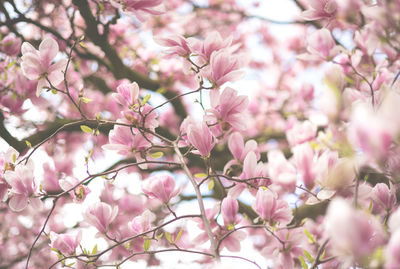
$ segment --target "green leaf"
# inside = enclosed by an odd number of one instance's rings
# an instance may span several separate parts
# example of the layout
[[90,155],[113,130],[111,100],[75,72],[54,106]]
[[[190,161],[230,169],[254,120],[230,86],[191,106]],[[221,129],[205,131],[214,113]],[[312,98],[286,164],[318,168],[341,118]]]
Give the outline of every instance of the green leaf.
[[87,104],[88,103],[92,101],[92,99],[84,97],[79,98],[85,103]]
[[28,148],[32,148],[32,147],[31,143],[27,140],[25,140],[25,142],[28,147]]
[[305,256],[310,263],[314,262],[314,259],[311,255],[307,250],[303,250],[303,252]]
[[150,153],[150,157],[155,159],[160,158],[165,154],[162,152],[156,152],[151,154]]
[[303,269],[308,269],[308,265],[307,264],[302,256],[299,256],[299,260]]
[[148,93],[143,99],[141,104],[142,106],[148,102],[151,97],[150,93],[149,95]]
[[131,245],[130,244],[129,242],[125,244],[126,251],[127,250],[129,250]]
[[305,233],[309,240],[309,244],[310,243],[312,244],[316,242],[312,234],[306,229],[304,229],[304,233]]
[[156,239],[161,239],[163,237],[163,233],[162,233],[156,237],[158,238]]
[[90,127],[83,125],[80,126],[80,127],[83,132],[87,133],[91,133],[92,135],[93,131]]
[[59,252],[59,250],[55,248],[51,248],[51,250],[57,253]]
[[73,263],[67,264],[67,267],[72,267],[75,263],[76,262],[71,262]]
[[165,232],[165,236],[169,243],[172,243],[173,242],[171,238],[171,234],[169,232]]
[[165,94],[167,91],[168,90],[164,87],[162,87],[158,89],[157,90],[156,92],[161,94]]
[[79,45],[85,48],[87,48],[87,45],[83,42],[78,43],[81,44]]
[[[98,249],[97,244],[96,244],[93,249],[92,252],[92,254],[97,254]],[[82,189],[82,191],[83,191],[83,190]]]
[[176,237],[175,242],[177,242],[181,236],[182,235],[183,229],[181,228],[178,233]]
[[56,95],[58,92],[56,89],[52,89],[51,92]]
[[16,162],[16,158],[17,158],[16,154],[14,154],[13,153],[12,158],[14,164]]
[[13,61],[9,63],[6,68],[7,69],[11,68],[11,67],[17,62]]
[[144,241],[144,245],[143,246],[145,251],[148,251],[151,245],[151,239],[147,239]]
[[193,176],[195,176],[195,178],[202,179],[202,178],[206,178],[207,176],[207,174],[203,173],[197,173]]
[[213,179],[211,179],[208,183],[208,188],[210,191],[213,190],[213,189],[215,185],[215,183]]

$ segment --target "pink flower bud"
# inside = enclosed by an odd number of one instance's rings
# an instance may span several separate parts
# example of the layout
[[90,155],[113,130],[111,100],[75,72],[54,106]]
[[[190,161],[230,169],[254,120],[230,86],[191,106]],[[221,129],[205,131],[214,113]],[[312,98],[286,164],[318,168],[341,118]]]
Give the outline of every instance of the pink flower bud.
[[202,124],[192,124],[188,126],[187,133],[188,139],[191,144],[196,148],[203,157],[205,157],[209,156],[211,151],[215,144],[215,141],[213,136],[205,122],[200,123]]
[[116,217],[118,213],[118,206],[111,207],[111,206],[105,203],[101,202],[97,202],[89,207],[87,211],[85,213],[86,221],[90,224],[96,227],[99,231],[103,233],[107,231],[108,227],[110,224]]
[[170,199],[174,197],[179,193],[180,189],[175,189],[175,182],[174,178],[169,175],[156,175],[158,176],[153,176],[149,178],[142,183],[142,189],[145,194],[152,198],[156,198],[163,202],[163,203],[167,203],[171,200]]
[[66,234],[58,234],[52,231],[50,233],[50,238],[51,244],[50,242],[50,247],[59,250],[62,254],[67,255],[73,255],[81,240],[82,234],[80,230],[77,235],[73,236]]
[[222,214],[224,221],[225,226],[236,223],[238,219],[238,212],[239,208],[238,201],[230,196],[228,194],[228,196],[224,198],[221,204],[221,208]]
[[21,39],[14,36],[10,34],[7,35],[7,36],[2,39],[0,46],[1,50],[6,54],[10,56],[16,56],[19,54],[21,45]]
[[372,198],[376,204],[380,207],[382,207],[386,210],[390,211],[396,204],[397,201],[396,194],[393,186],[389,191],[387,184],[383,183],[379,183],[375,185],[375,186],[372,190]]

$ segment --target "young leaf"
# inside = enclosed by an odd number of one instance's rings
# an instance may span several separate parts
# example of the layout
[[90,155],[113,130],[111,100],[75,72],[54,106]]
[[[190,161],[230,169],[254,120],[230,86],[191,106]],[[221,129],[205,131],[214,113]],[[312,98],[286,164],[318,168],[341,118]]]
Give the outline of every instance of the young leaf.
[[165,236],[169,243],[172,243],[173,242],[171,238],[171,236],[169,232],[165,232]]
[[97,254],[98,249],[97,244],[96,244],[93,249],[92,252],[92,254]]
[[215,185],[215,184],[214,180],[210,180],[208,183],[208,188],[210,191],[213,190],[213,189]]
[[148,251],[151,245],[151,239],[147,239],[144,241],[144,245],[143,246],[145,251]]
[[207,176],[207,174],[203,173],[196,173],[194,176],[199,179],[206,178]]
[[310,263],[314,262],[314,259],[311,255],[307,250],[303,250],[303,252],[305,256]]
[[303,269],[308,269],[308,265],[307,264],[302,256],[299,256],[299,260]]
[[181,228],[178,233],[175,240],[175,243],[178,241],[182,234],[183,230],[182,228]]
[[83,125],[80,126],[80,127],[83,132],[87,133],[91,133],[92,135],[93,131],[90,127]]
[[316,242],[312,234],[306,229],[304,229],[304,233],[305,233],[309,240],[309,244],[310,243],[312,244]]
[[160,158],[165,154],[162,152],[154,152],[156,153],[152,153],[150,156],[150,157],[155,159]]
[[148,93],[143,99],[141,103],[142,106],[146,104],[149,100],[151,97],[150,93],[149,95]]

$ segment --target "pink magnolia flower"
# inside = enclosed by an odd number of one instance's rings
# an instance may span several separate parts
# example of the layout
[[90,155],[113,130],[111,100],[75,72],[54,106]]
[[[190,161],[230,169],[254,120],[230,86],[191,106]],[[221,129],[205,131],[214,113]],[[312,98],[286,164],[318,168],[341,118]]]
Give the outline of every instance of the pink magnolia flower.
[[13,171],[15,167],[17,158],[18,158],[19,154],[14,148],[10,147],[5,153],[1,153],[0,156],[0,202],[8,200],[7,199],[8,195],[8,191],[11,187],[4,178],[4,173],[8,170],[9,170]]
[[152,198],[156,198],[165,203],[169,203],[170,199],[174,197],[179,194],[180,188],[175,189],[175,182],[174,178],[169,175],[157,175],[153,176],[142,182],[142,189],[145,194]]
[[[212,53],[216,51],[230,47],[232,43],[232,35],[227,38],[222,38],[219,32],[215,31],[214,31],[209,34],[208,34],[203,43],[197,39],[189,39],[190,45],[197,54],[201,57],[202,57],[204,62],[209,62],[211,58]],[[232,53],[235,48],[233,47],[234,48],[230,48]]]
[[385,249],[385,261],[384,268],[387,269],[396,269],[400,267],[400,230],[397,230],[391,235],[390,240]]
[[212,109],[206,109],[207,114],[204,120],[211,125],[213,125],[220,122],[222,130],[229,130],[231,127],[236,130],[245,130],[247,126],[246,122],[246,118],[244,113],[247,108],[248,104],[248,96],[238,96],[236,91],[230,87],[226,87],[221,95],[218,90],[212,91],[210,96]]
[[139,89],[140,91],[138,84],[134,82],[130,84],[126,83],[122,84],[117,87],[117,93],[113,93],[112,95],[115,100],[121,105],[131,109],[136,104],[138,104],[139,94]]
[[244,71],[239,70],[244,64],[244,56],[235,56],[227,49],[222,49],[212,53],[210,59],[210,66],[207,66],[202,73],[205,77],[209,80],[217,87],[219,87],[225,83],[229,81],[235,81],[243,77]]
[[71,255],[75,254],[76,248],[77,248],[82,237],[82,232],[80,231],[74,236],[67,234],[58,234],[52,231],[50,233],[50,247],[59,250],[62,254],[67,255]]
[[40,205],[40,199],[33,197],[36,193],[36,186],[33,173],[34,169],[33,162],[29,161],[26,166],[18,165],[14,171],[8,170],[4,173],[4,178],[11,187],[11,197],[9,201],[9,205],[11,209],[16,212],[23,211],[21,210],[25,209],[29,202],[33,203],[36,207]]
[[155,38],[155,41],[162,46],[167,47],[168,47],[167,53],[174,54],[184,57],[189,56],[191,53],[191,49],[186,39],[181,36],[177,35],[172,36],[163,38]]
[[88,207],[88,209],[85,213],[85,220],[90,224],[94,226],[98,229],[99,232],[103,233],[107,232],[108,228],[110,224],[116,217],[118,213],[118,206],[111,207],[110,205],[102,202],[98,202]]
[[314,182],[316,178],[316,172],[314,168],[316,163],[316,158],[314,158],[314,153],[309,143],[304,143],[302,144],[297,146],[293,148],[293,153],[296,166],[301,175],[301,177],[306,187],[310,189],[314,186]]
[[332,201],[331,200],[325,220],[325,232],[330,238],[331,249],[333,254],[336,255],[350,264],[357,260],[372,254],[375,249],[384,243],[385,239],[385,233],[380,223],[375,217],[364,212],[357,210],[344,199],[339,198]]
[[36,50],[30,43],[24,42],[21,47],[22,57],[21,56],[22,61],[21,66],[23,74],[30,80],[38,80],[36,95],[39,97],[44,87],[51,87],[46,79],[46,76],[52,85],[56,86],[63,81],[64,77],[63,71],[68,60],[63,59],[54,64],[52,63],[54,59],[59,51],[58,43],[53,39],[48,37],[41,42],[39,46],[39,50]]
[[397,202],[396,193],[393,185],[389,190],[389,187],[384,183],[377,183],[372,190],[372,198],[378,207],[380,207],[387,211],[391,211],[395,206]]
[[[79,185],[79,180],[75,178],[70,178],[66,179],[59,180],[59,184],[63,191],[69,191],[69,195],[73,198],[74,202],[83,202],[87,196],[90,192],[90,190],[87,186],[80,184]],[[72,190],[70,189],[75,188]]]
[[142,14],[143,13],[148,13],[154,15],[159,15],[163,13],[156,8],[162,4],[162,0],[112,0],[111,3],[116,7],[133,13],[141,20],[143,19]]
[[229,194],[228,196],[224,198],[221,204],[221,210],[224,221],[225,226],[232,225],[233,225],[238,222],[239,218],[238,213],[239,209],[239,205],[237,200],[231,196]]
[[391,119],[386,117],[380,113],[375,111],[370,105],[371,104],[361,103],[355,106],[352,112],[351,121],[348,130],[348,135],[349,139],[356,147],[360,147],[366,155],[373,159],[380,159],[385,158],[389,151],[391,143],[396,136],[396,126]]
[[290,222],[292,218],[292,212],[287,202],[278,198],[277,195],[268,189],[264,189],[260,188],[257,193],[255,202],[253,205],[254,210],[259,214],[261,218],[267,221],[271,224],[278,223],[281,225],[284,225]]
[[21,39],[11,34],[6,35],[1,41],[0,46],[0,50],[4,52],[6,54],[10,56],[16,56],[19,54],[21,45]]
[[128,226],[134,234],[140,234],[151,229],[151,222],[153,222],[156,218],[156,217],[152,212],[147,209],[139,216],[136,216],[133,220],[128,223]]
[[334,0],[307,0],[308,4],[310,5],[310,9],[306,10],[302,13],[302,17],[306,19],[307,20],[316,20],[325,18],[329,19],[335,16],[338,7],[336,1]]
[[[154,111],[152,106],[148,104],[143,105],[145,106],[141,106],[139,110],[136,111],[132,110],[124,110],[124,111],[120,113],[123,114],[126,120],[135,125],[137,124],[141,126],[143,126],[143,119],[145,114],[144,127],[154,131],[155,128],[159,126],[159,122],[157,118],[158,114],[155,109]],[[140,113],[139,112],[140,109]]]
[[[102,148],[108,150],[115,150],[119,154],[128,156],[134,153],[138,163],[144,161],[141,152],[151,145],[151,144],[143,135],[139,133],[139,131],[133,128],[132,130],[128,127],[119,125],[115,125],[114,129],[110,131],[109,138],[109,144],[103,145]],[[147,139],[152,139],[148,134]]]
[[257,144],[258,143],[254,140],[248,140],[245,144],[244,141],[243,137],[240,132],[235,132],[230,135],[228,142],[228,146],[231,152],[235,158],[236,159],[243,162],[245,158],[250,151],[253,151],[256,155],[258,160],[260,156]]
[[297,178],[296,171],[295,167],[286,159],[283,153],[279,150],[272,150],[267,153],[268,159],[268,174],[273,182],[283,187],[288,190],[293,191],[295,188]]
[[189,141],[199,152],[203,157],[208,157],[216,142],[206,123],[202,122],[201,124],[192,124],[188,126],[187,132],[187,136]]
[[[220,247],[221,249],[226,248],[230,251],[233,252],[239,252],[241,249],[241,243],[247,236],[247,234],[243,231],[239,230],[232,233],[228,236],[224,238],[224,239],[221,243]],[[222,268],[220,267],[215,267],[218,268]]]
[[330,31],[326,28],[322,28],[322,29],[316,31],[307,37],[308,44],[307,48],[308,52],[323,59],[331,59],[333,58],[339,53],[340,49],[335,43]]
[[293,127],[286,132],[287,139],[291,146],[294,146],[311,140],[316,136],[317,128],[315,125],[310,122],[310,121],[307,120],[303,122],[296,122]]

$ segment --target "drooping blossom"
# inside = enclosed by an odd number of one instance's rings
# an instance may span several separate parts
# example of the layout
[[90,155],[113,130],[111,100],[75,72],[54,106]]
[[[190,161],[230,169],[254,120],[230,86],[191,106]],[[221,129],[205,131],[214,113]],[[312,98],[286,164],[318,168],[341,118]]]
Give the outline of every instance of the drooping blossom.
[[228,81],[232,82],[237,80],[243,77],[244,71],[240,70],[244,64],[244,56],[240,56],[234,55],[227,49],[222,49],[212,53],[210,59],[210,65],[206,67],[202,73],[205,77],[209,80],[217,87],[219,87]]
[[209,156],[211,151],[216,143],[215,139],[212,134],[207,125],[205,122],[203,122],[199,124],[192,124],[188,126],[187,132],[187,136],[189,141],[198,151],[203,157],[207,157]]
[[79,231],[76,235],[62,234],[58,234],[52,231],[50,233],[50,247],[56,249],[65,255],[71,255],[75,254],[76,249],[78,246],[81,240],[82,236],[82,231]]
[[145,180],[142,184],[142,189],[145,194],[152,198],[158,199],[164,203],[168,203],[171,198],[175,197],[179,193],[180,189],[175,187],[175,181],[173,177],[165,174],[166,175],[159,175],[153,176]]
[[306,19],[307,20],[315,20],[322,19],[324,18],[329,19],[335,16],[338,7],[336,1],[334,0],[308,0],[307,3],[308,3],[310,7],[302,13],[302,17]]
[[329,235],[332,253],[344,260],[344,262],[349,264],[362,258],[371,255],[375,249],[384,243],[385,239],[385,234],[381,225],[375,217],[364,212],[356,209],[347,201],[341,198],[337,198],[330,202],[327,214],[325,218],[325,232],[328,237]]
[[221,204],[221,211],[225,226],[232,225],[233,225],[238,222],[239,218],[238,216],[239,206],[238,201],[234,198],[232,196],[228,195],[228,196],[224,198]]
[[59,51],[58,45],[56,41],[50,37],[46,37],[39,45],[39,50],[36,50],[30,43],[26,42],[23,43],[21,48],[22,56],[21,58],[22,60],[21,66],[23,74],[29,79],[38,81],[36,95],[39,97],[44,87],[50,87],[47,78],[53,86],[56,86],[62,82],[64,78],[63,69],[64,71],[67,61],[66,59],[62,59],[56,62],[57,63],[52,63],[54,59]]
[[97,228],[100,233],[104,233],[108,231],[109,226],[111,223],[116,217],[118,213],[118,206],[111,207],[110,205],[103,202],[97,202],[88,207],[88,208],[84,215],[85,215],[85,220],[90,224]]
[[279,225],[284,225],[290,222],[292,218],[292,212],[287,202],[281,199],[279,199],[275,193],[268,189],[260,188],[257,193],[255,202],[253,205],[254,210],[257,212],[262,219],[270,223],[270,224],[279,223]]
[[11,186],[11,197],[9,201],[9,205],[11,209],[16,212],[22,211],[28,204],[28,202],[33,203],[34,206],[40,206],[40,200],[34,197],[36,194],[36,183],[35,185],[33,170],[34,172],[34,165],[32,161],[28,161],[27,165],[17,165],[14,171],[8,169],[4,174],[4,178],[7,183]]
[[207,114],[205,118],[206,122],[213,125],[220,123],[220,128],[224,131],[229,130],[231,127],[235,130],[243,131],[247,128],[245,112],[247,108],[248,104],[248,96],[238,96],[236,91],[230,87],[226,87],[221,94],[219,91],[212,91],[210,96],[211,102],[211,108],[206,110]]

